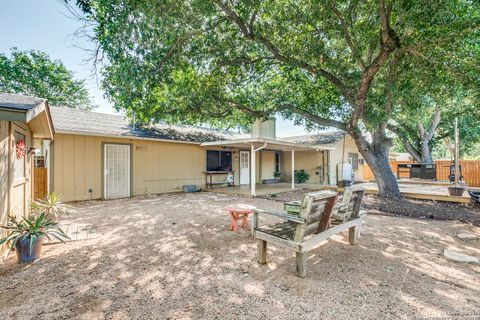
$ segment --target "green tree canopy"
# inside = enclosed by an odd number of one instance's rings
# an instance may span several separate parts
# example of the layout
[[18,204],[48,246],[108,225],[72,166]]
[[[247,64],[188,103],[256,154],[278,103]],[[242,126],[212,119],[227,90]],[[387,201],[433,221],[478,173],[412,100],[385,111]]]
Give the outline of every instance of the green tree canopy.
[[[95,36],[109,62],[103,69],[105,91],[117,108],[135,112],[137,118],[147,121],[163,120],[187,123],[209,122],[220,127],[251,122],[254,118],[265,117],[275,113],[310,126],[331,126],[346,131],[354,138],[361,154],[372,169],[382,196],[399,197],[398,185],[388,165],[388,152],[393,143],[386,127],[401,124],[394,119],[397,112],[422,112],[401,101],[407,89],[408,79],[424,79],[430,83],[444,80],[432,77],[432,70],[450,78],[457,74],[464,81],[478,76],[480,4],[467,0],[414,0],[392,1],[385,0],[271,1],[254,1],[196,0],[192,1],[104,0],[77,0],[78,4],[94,27]],[[410,93],[426,95],[425,91],[417,87]],[[411,85],[418,86],[422,81],[411,81]]]
[[85,110],[89,110],[94,107],[84,81],[75,79],[73,73],[66,68],[60,60],[53,60],[46,54],[42,52],[33,50],[23,51],[13,48],[10,57],[4,54],[0,54],[0,92],[16,93],[44,98],[48,100],[51,105]]

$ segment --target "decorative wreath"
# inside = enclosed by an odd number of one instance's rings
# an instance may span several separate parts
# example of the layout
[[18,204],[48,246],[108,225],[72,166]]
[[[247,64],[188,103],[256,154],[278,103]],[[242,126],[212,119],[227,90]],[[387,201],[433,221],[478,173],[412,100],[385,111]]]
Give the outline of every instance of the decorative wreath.
[[25,155],[27,150],[26,149],[25,141],[23,140],[18,140],[16,143],[16,156],[17,160],[18,160],[22,159]]

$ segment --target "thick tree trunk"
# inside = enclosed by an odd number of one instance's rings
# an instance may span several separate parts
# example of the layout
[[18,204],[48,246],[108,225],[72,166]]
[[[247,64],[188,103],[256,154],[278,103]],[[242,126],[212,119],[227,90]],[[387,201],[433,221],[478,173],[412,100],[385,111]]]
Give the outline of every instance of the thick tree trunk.
[[425,140],[424,139],[421,143],[421,163],[433,163],[433,159],[431,153],[431,151],[429,145],[429,141]]
[[350,133],[354,139],[360,152],[374,174],[378,187],[380,197],[389,198],[394,198],[399,199],[401,196],[397,180],[389,164],[389,151],[392,146],[392,140],[386,136],[384,130],[381,129],[372,135],[372,141],[370,144],[361,133],[354,131]]
[[374,154],[370,155],[364,155],[365,160],[370,167],[375,177],[378,186],[379,192],[379,197],[392,198],[401,198],[401,196],[398,184],[396,177],[392,171],[388,159],[388,155],[386,156],[382,154]]

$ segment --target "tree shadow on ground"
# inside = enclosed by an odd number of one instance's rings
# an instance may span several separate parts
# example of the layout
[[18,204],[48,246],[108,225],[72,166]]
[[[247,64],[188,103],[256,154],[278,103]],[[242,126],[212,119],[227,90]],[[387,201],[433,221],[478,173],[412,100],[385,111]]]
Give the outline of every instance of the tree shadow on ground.
[[411,318],[415,316],[445,316],[449,314],[467,314],[475,312],[480,304],[478,267],[449,262],[440,255],[443,247],[455,247],[480,255],[479,242],[463,242],[455,237],[456,231],[469,227],[459,223],[429,222],[409,219],[377,216],[368,217],[364,234],[358,246],[350,246],[342,234],[309,253],[307,278],[301,279],[295,276],[295,260],[292,252],[278,247],[268,246],[268,265],[256,264],[256,243],[247,232],[236,234],[228,230],[229,221],[223,207],[233,203],[248,203],[262,208],[281,209],[281,203],[262,199],[245,198],[209,193],[164,195],[111,201],[96,201],[89,203],[76,203],[77,211],[67,222],[95,224],[98,235],[96,239],[43,246],[43,257],[31,265],[17,265],[13,256],[1,267],[0,307],[7,318],[36,319],[74,318],[79,319],[238,319],[242,318],[267,319],[309,319],[316,316],[325,319],[351,318],[370,319]]

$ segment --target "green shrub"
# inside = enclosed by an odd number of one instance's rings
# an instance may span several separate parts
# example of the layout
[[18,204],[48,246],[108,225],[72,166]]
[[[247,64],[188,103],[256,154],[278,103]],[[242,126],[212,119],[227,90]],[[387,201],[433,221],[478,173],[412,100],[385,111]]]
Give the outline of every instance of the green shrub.
[[273,176],[275,176],[273,177],[277,179],[280,178],[281,174],[281,172],[279,171],[274,171]]
[[295,179],[295,183],[303,183],[309,180],[309,174],[303,169],[299,170],[295,170],[294,173]]

